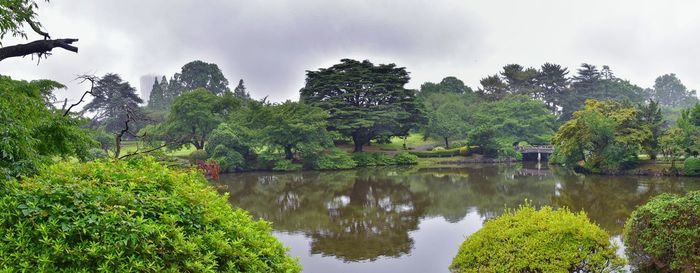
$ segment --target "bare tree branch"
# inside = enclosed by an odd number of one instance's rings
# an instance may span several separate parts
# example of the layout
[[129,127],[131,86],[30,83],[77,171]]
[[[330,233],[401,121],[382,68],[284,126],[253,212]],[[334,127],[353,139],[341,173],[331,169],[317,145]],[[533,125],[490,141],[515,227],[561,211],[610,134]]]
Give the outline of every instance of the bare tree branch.
[[132,153],[127,154],[123,156],[119,157],[119,159],[124,159],[124,158],[140,154],[149,153],[166,147],[167,145],[168,144],[163,144],[159,146],[151,149],[150,149],[139,152],[138,150]]
[[25,44],[21,44],[5,47],[0,48],[0,61],[8,58],[15,57],[20,57],[29,55],[34,54],[41,56],[49,53],[52,49],[57,48],[62,48],[69,51],[77,53],[79,49],[71,44],[79,40],[70,38],[68,39],[40,40],[35,41]]
[[[85,91],[81,97],[79,101],[73,104],[65,111],[63,115],[64,117],[68,115],[73,107],[78,105],[83,102],[84,99],[87,94],[94,96],[93,92],[95,83],[97,81],[97,77],[92,75],[82,75],[77,78],[83,80],[79,83],[82,83],[86,81],[90,81],[91,82],[91,86],[89,91]],[[65,105],[64,103],[64,107],[65,109]]]

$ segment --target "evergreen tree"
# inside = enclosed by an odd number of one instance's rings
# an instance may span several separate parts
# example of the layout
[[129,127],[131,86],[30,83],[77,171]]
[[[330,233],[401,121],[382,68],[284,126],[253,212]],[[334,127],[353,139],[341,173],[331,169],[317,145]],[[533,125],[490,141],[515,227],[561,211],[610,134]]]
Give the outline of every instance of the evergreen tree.
[[368,60],[360,61],[349,59],[342,59],[340,63],[328,68],[323,68],[316,71],[307,71],[306,86],[300,90],[301,101],[326,110],[329,114],[329,128],[353,139],[356,152],[361,152],[363,145],[379,136],[385,137],[399,135],[408,131],[404,124],[410,124],[419,117],[418,104],[415,98],[415,91],[403,88],[410,78],[404,67],[398,67],[394,64],[385,64],[375,65]]
[[477,93],[486,99],[492,101],[499,100],[505,97],[508,93],[508,87],[506,83],[497,75],[488,76],[485,78],[481,79],[480,83],[482,86],[482,88],[478,89]]
[[541,92],[541,97],[548,109],[552,110],[552,113],[557,114],[562,104],[563,97],[569,86],[569,80],[567,76],[569,72],[567,68],[564,68],[556,64],[546,63],[541,66],[540,72],[537,78],[537,84]]
[[661,110],[657,102],[651,99],[647,105],[641,104],[638,107],[638,117],[641,125],[646,127],[650,130],[651,134],[642,144],[643,150],[649,155],[651,159],[656,159],[656,156],[659,151],[659,140],[663,133],[663,129],[666,125],[662,115]]
[[244,83],[243,79],[240,79],[238,84],[234,90],[234,93],[233,91],[234,96],[244,100],[249,100],[250,98],[250,96],[248,92],[246,92],[246,86],[245,88]]
[[507,85],[508,93],[514,94],[531,95],[537,98],[539,97],[536,82],[537,77],[539,72],[533,68],[525,68],[518,64],[510,64],[503,67],[503,72],[500,73]]
[[148,103],[148,107],[155,110],[162,110],[167,109],[167,101],[165,96],[167,88],[167,79],[163,76],[161,83],[156,76],[149,98]]

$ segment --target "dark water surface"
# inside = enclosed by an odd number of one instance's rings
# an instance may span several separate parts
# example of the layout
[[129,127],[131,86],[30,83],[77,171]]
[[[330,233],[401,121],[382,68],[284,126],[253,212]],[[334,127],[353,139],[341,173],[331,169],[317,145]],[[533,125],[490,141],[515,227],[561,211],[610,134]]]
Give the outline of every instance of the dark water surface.
[[700,190],[700,179],[660,177],[599,176],[578,176],[542,165],[528,164],[524,165],[470,165],[458,168],[434,169],[400,168],[371,168],[348,171],[283,173],[246,173],[222,176],[218,183],[221,191],[230,192],[230,201],[233,205],[248,210],[255,216],[271,221],[276,235],[290,249],[291,255],[299,257],[305,272],[315,273],[330,272],[448,272],[447,268],[464,238],[479,229],[485,220],[499,215],[505,207],[516,207],[526,199],[537,205],[566,206],[575,211],[584,210],[593,221],[605,229],[618,241],[625,220],[636,206],[661,193],[682,193],[692,190]]

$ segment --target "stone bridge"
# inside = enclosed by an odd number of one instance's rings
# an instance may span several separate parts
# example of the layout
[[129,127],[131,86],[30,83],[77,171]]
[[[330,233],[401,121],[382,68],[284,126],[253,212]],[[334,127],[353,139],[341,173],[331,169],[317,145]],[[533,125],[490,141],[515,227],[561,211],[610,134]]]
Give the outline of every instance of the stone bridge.
[[554,151],[554,147],[551,145],[539,145],[537,146],[516,146],[515,149],[523,155],[523,160],[535,160],[539,161],[548,158]]

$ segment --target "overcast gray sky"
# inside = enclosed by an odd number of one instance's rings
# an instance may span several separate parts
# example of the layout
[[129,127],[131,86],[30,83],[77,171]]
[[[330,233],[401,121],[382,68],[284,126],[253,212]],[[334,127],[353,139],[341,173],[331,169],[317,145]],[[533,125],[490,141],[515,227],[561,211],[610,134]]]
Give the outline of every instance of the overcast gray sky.
[[[529,66],[538,66],[545,62],[559,63],[573,71],[583,62],[610,66],[618,77],[625,78],[643,87],[651,87],[655,78],[663,73],[676,73],[689,89],[700,88],[700,1],[565,1],[559,0],[539,1],[511,0],[470,1],[434,0],[430,1],[402,0],[389,1],[375,0],[334,1],[324,0],[265,1],[125,0],[55,0],[40,6],[39,19],[55,38],[79,38],[79,54],[54,49],[54,55],[38,64],[29,58],[8,59],[0,63],[0,73],[19,79],[52,79],[68,84],[69,90],[58,92],[58,97],[76,98],[84,89],[73,80],[77,74],[91,73],[99,75],[110,72],[118,73],[138,89],[140,76],[148,74],[164,74],[169,77],[189,61],[197,59],[218,64],[233,87],[241,77],[255,98],[269,97],[273,101],[298,98],[298,90],[304,85],[305,71],[329,66],[344,58],[368,59],[376,63],[392,62],[407,68],[412,78],[409,87],[418,88],[424,81],[438,81],[446,76],[456,76],[475,89],[481,77],[498,72],[503,65],[513,63]],[[5,39],[3,45],[9,45],[16,41]]]

